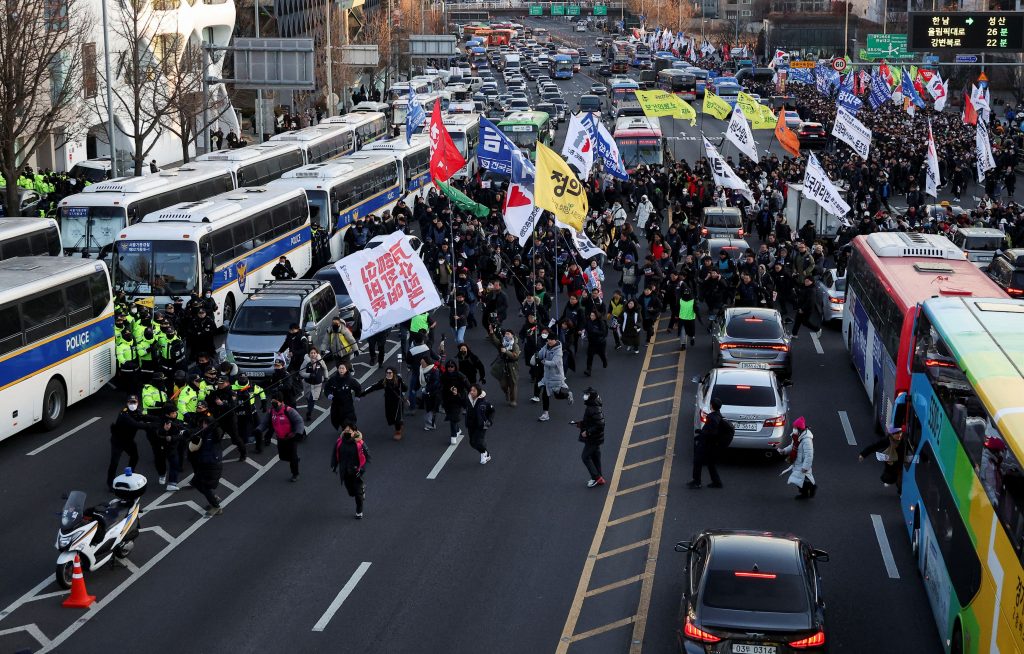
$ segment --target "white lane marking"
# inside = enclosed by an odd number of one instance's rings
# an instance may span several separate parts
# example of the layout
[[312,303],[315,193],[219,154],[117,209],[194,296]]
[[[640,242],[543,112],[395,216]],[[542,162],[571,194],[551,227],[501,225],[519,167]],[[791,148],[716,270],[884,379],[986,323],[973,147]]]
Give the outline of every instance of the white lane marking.
[[459,435],[455,444],[449,444],[445,451],[427,476],[428,480],[436,479],[441,471],[453,454],[455,450],[464,438],[464,435]]
[[900,576],[895,563],[885,530],[881,516],[877,514],[871,514],[871,518],[880,549],[883,560],[888,576],[892,579],[899,579]]
[[[211,522],[210,520],[197,520],[171,543],[143,565],[136,574],[131,575],[123,583],[111,590],[109,594],[96,602],[89,611],[83,614],[73,623],[40,650],[37,654],[44,654],[58,647],[119,596],[140,579],[158,563],[184,542],[201,527]],[[224,499],[221,506],[227,506],[264,475],[272,469],[279,459],[276,455],[263,468],[239,487],[239,491]],[[52,576],[46,579],[38,588],[44,587],[52,581]],[[9,608],[5,613],[11,612]]]
[[[205,514],[206,510],[201,508],[196,502],[189,500],[177,502],[167,504],[162,504],[148,508],[143,511],[143,514],[154,511],[169,508],[184,506],[194,509],[198,514]],[[143,529],[140,531],[144,531],[147,529]],[[156,530],[156,527],[151,528]]]
[[220,478],[219,483],[234,492],[238,490],[238,487],[232,483],[228,481],[223,478]]
[[101,418],[97,416],[92,418],[63,434],[39,447],[34,450],[27,453],[28,456],[33,456],[58,443],[80,431],[99,420]]
[[174,539],[160,526],[153,526],[149,527],[141,528],[140,532],[151,532],[155,534],[164,539],[167,543],[172,543]]
[[847,412],[841,409],[838,413],[848,444],[855,447],[857,444],[851,423],[850,422]]
[[326,627],[337,611],[352,592],[370,567],[371,562],[362,562],[331,603],[325,612],[313,627],[311,631],[318,632],[322,632]]
[[[17,633],[23,631],[27,633],[37,640],[40,644],[44,646],[48,645],[50,641],[34,623],[32,624],[26,625],[4,630],[0,630],[0,636]],[[62,591],[61,594],[67,594]]]
[[825,354],[819,338],[816,332],[811,332],[810,336],[816,352],[818,355]]
[[[53,582],[53,575],[50,575],[32,589],[15,601],[10,605],[0,612],[0,620],[2,620],[21,606],[26,603],[33,600],[34,596],[48,586]],[[20,626],[19,628],[4,631],[0,631],[0,635],[7,633],[13,633],[22,629]]]

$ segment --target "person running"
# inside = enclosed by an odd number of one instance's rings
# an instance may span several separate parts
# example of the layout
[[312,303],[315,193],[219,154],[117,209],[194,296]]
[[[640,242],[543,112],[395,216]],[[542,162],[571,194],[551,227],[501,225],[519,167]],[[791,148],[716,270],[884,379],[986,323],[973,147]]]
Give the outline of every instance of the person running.
[[602,472],[600,447],[604,440],[605,424],[601,398],[595,389],[588,387],[582,395],[585,409],[582,419],[571,423],[580,427],[579,440],[585,445],[580,456],[590,475],[590,479],[587,483],[588,488],[606,485]]
[[719,476],[716,465],[722,423],[724,419],[720,412],[722,405],[721,399],[714,396],[711,400],[711,407],[712,411],[708,413],[706,420],[700,429],[695,431],[694,446],[693,478],[686,486],[691,489],[698,489],[702,487],[701,477],[703,467],[707,467],[711,482],[709,486],[713,488],[722,488],[723,485]]
[[486,431],[492,426],[494,415],[494,408],[486,399],[486,393],[479,384],[472,384],[469,389],[466,405],[466,424],[469,436],[470,446],[480,454],[480,464],[486,464],[491,460],[486,441]]
[[460,426],[461,418],[470,384],[466,376],[459,372],[456,361],[451,359],[445,363],[445,371],[440,375],[441,403],[445,413],[445,418],[450,426],[450,443],[455,446],[462,433]]
[[384,413],[386,423],[394,429],[393,441],[401,441],[403,437],[404,420],[405,396],[407,385],[398,374],[394,367],[389,366],[385,370],[383,378],[364,389],[360,395],[362,397],[377,391],[384,391]]
[[817,487],[813,471],[813,460],[814,456],[813,433],[806,427],[806,419],[802,416],[794,420],[790,444],[782,448],[776,448],[779,453],[786,456],[791,465],[786,471],[791,472],[786,482],[795,486],[799,489],[795,499],[806,499],[815,497]]
[[357,420],[355,409],[355,401],[360,395],[362,391],[361,386],[351,373],[347,363],[339,363],[334,373],[326,382],[323,389],[330,403],[330,421],[335,430],[339,430],[346,424],[355,424]]
[[315,347],[311,347],[303,362],[299,372],[300,376],[303,381],[303,396],[307,404],[306,409],[305,421],[310,422],[313,418],[313,412],[317,402],[321,396],[324,383],[328,377],[328,369],[322,358],[319,350]]
[[198,431],[189,439],[188,448],[190,461],[193,467],[192,486],[204,496],[208,503],[206,507],[208,517],[222,514],[221,499],[215,492],[219,484],[223,469],[223,454],[221,442],[223,438],[223,433],[212,416],[207,414],[199,416]]
[[299,478],[299,462],[298,443],[305,433],[305,425],[299,412],[292,407],[286,405],[280,395],[275,395],[271,402],[270,411],[264,416],[261,426],[261,431],[270,432],[278,441],[278,453],[282,461],[288,461],[291,473],[290,482],[297,482]]
[[554,331],[549,331],[544,334],[545,344],[535,355],[535,359],[542,367],[543,372],[540,384],[540,395],[542,403],[543,412],[538,421],[549,421],[550,396],[560,399],[567,399],[570,405],[574,402],[573,394],[566,383],[563,365],[563,347]]
[[331,470],[338,473],[341,481],[349,495],[355,499],[356,508],[355,519],[362,519],[364,515],[365,489],[365,467],[371,459],[370,453],[361,433],[356,429],[355,425],[346,425],[332,450]]

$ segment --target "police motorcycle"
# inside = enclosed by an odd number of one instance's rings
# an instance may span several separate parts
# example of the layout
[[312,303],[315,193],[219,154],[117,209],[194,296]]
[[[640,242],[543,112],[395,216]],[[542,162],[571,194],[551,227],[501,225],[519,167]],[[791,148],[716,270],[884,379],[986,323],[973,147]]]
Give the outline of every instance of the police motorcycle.
[[59,586],[65,590],[71,587],[75,556],[79,556],[84,571],[98,569],[113,558],[124,559],[128,557],[140,532],[140,500],[146,489],[147,483],[146,476],[133,472],[130,467],[113,480],[113,490],[117,497],[104,504],[86,508],[86,493],[76,490],[68,493],[61,517],[61,523],[55,545],[60,552],[57,560],[55,576]]

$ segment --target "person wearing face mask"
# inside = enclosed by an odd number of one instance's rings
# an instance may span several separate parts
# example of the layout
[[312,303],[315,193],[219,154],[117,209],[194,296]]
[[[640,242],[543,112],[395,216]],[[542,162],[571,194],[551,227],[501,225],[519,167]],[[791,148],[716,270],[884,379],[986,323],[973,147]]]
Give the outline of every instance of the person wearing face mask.
[[202,305],[197,310],[195,317],[190,323],[188,333],[188,342],[190,350],[194,355],[203,352],[214,352],[216,348],[214,340],[216,329],[216,324],[211,315]]
[[366,388],[360,393],[360,397],[364,397],[369,394],[378,391],[384,391],[384,414],[386,423],[394,428],[393,440],[398,441],[403,439],[404,421],[405,396],[407,385],[398,374],[394,367],[389,366],[384,373],[384,377]]
[[312,421],[314,408],[321,395],[323,385],[327,378],[328,374],[327,366],[322,359],[319,350],[313,346],[305,358],[300,371],[300,376],[303,381],[303,396],[307,405],[305,418],[306,422]]
[[332,321],[331,327],[326,339],[325,348],[330,354],[335,363],[350,363],[352,356],[359,354],[359,344],[348,327],[339,317],[335,317]]
[[491,374],[499,383],[510,407],[517,407],[518,364],[521,354],[520,346],[512,330],[507,328],[501,331],[499,335],[492,326],[489,335],[489,341],[497,348],[498,353],[491,365]]
[[110,437],[111,451],[106,480],[107,488],[111,487],[114,479],[117,474],[122,454],[127,454],[129,458],[129,467],[136,470],[139,459],[139,453],[135,438],[139,429],[148,430],[151,422],[142,412],[138,396],[130,394],[126,403],[110,427],[111,439]]
[[472,384],[469,389],[466,404],[466,423],[471,447],[480,454],[480,465],[486,464],[491,460],[486,441],[486,432],[492,425],[495,412],[494,407],[486,400],[487,393],[477,384]]
[[205,497],[208,503],[206,508],[208,517],[222,514],[221,499],[215,492],[219,484],[223,469],[223,452],[221,442],[223,435],[214,418],[208,415],[203,415],[198,420],[196,432],[188,442],[187,448],[194,473],[191,485]]
[[272,276],[277,280],[288,280],[295,279],[297,275],[292,265],[286,256],[281,256],[278,262],[271,271]]
[[213,297],[211,289],[206,289],[201,300],[201,307],[206,310],[206,314],[212,318],[215,314],[219,307]]
[[263,433],[268,434],[277,439],[279,456],[282,461],[288,461],[291,474],[290,481],[297,482],[299,478],[299,465],[298,442],[305,432],[305,424],[300,415],[293,407],[284,404],[282,397],[278,394],[272,398],[270,410],[261,421],[260,429]]
[[469,380],[458,369],[456,360],[448,360],[445,365],[445,371],[440,375],[441,397],[441,403],[445,413],[445,418],[450,426],[450,444],[458,444],[458,439],[462,432],[460,426],[466,397],[470,384]]
[[589,488],[605,485],[601,464],[601,454],[600,447],[604,440],[605,424],[601,398],[595,389],[588,387],[583,394],[585,409],[582,419],[570,423],[580,428],[579,439],[584,445],[581,458],[591,477],[587,484]]
[[337,431],[344,425],[358,422],[354,405],[355,401],[360,395],[362,391],[361,386],[351,373],[349,367],[345,364],[339,364],[335,372],[327,381],[323,389],[331,403],[330,408],[330,418],[332,425]]
[[482,384],[486,384],[486,372],[483,364],[481,360],[476,354],[472,352],[468,344],[463,343],[459,345],[456,361],[459,371],[466,377],[470,384],[474,384],[479,381]]
[[332,451],[331,470],[338,473],[349,495],[355,499],[356,508],[355,519],[362,519],[364,514],[365,488],[365,482],[364,478],[366,465],[371,459],[370,453],[361,433],[356,429],[355,425],[347,425],[336,442]]

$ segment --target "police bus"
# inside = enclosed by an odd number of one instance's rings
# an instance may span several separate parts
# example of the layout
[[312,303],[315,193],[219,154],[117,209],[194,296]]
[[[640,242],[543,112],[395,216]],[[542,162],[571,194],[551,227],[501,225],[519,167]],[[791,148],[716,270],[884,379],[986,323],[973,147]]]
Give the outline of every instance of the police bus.
[[[425,197],[431,182],[429,169],[430,159],[430,144],[427,134],[415,134],[408,144],[404,136],[394,139],[379,141],[365,148],[362,153],[368,154],[390,152],[396,159],[399,166],[403,194],[414,193]],[[461,149],[469,144],[474,163],[476,159],[476,147],[479,136],[479,119],[474,117],[471,125],[466,122],[453,121],[451,136],[468,162],[469,156]],[[445,117],[446,126],[454,118],[465,118],[465,116]],[[456,173],[454,177],[458,178],[460,174]],[[460,124],[462,131],[457,131]]]
[[273,143],[296,143],[302,151],[305,164],[320,163],[355,151],[356,147],[354,131],[339,125],[326,125],[322,123],[315,126],[311,126],[294,131],[282,132],[271,137],[268,142]]
[[59,227],[56,221],[52,219],[30,218],[0,218],[0,261],[16,257],[35,256],[60,256],[62,252]]
[[389,132],[388,116],[380,111],[365,111],[354,109],[351,113],[345,115],[326,118],[319,124],[324,125],[342,126],[353,133],[355,142],[354,149],[358,150],[367,144],[374,142],[387,137]]
[[470,179],[475,178],[479,168],[477,157],[477,149],[480,134],[479,123],[480,114],[474,113],[467,114],[445,114],[443,121],[453,141],[466,162],[465,166],[453,175],[453,179]]
[[304,275],[311,267],[311,233],[306,195],[302,190],[272,191],[265,186],[242,189],[197,202],[185,202],[146,216],[142,221],[121,231],[113,245],[113,274],[116,287],[133,299],[151,298],[155,306],[172,302],[172,297],[211,290],[218,307],[213,316],[218,327],[229,323],[246,292],[272,279],[271,270],[281,256],[287,256],[298,276]]
[[301,166],[305,164],[303,151],[297,143],[269,142],[232,150],[222,150],[206,153],[195,158],[197,162],[211,162],[231,174],[236,188],[261,186],[280,177],[283,173]]
[[120,230],[139,221],[145,215],[187,200],[199,200],[232,190],[235,186],[233,176],[224,167],[211,163],[192,163],[181,167],[141,177],[123,177],[97,183],[87,187],[80,193],[66,197],[60,203],[59,210],[62,244],[65,252],[70,255],[101,256],[106,253]]
[[54,429],[62,422],[67,406],[90,396],[111,380],[116,371],[115,357],[113,300],[106,266],[101,262],[66,257],[32,256],[0,261],[0,418],[0,441],[40,421],[45,429]]

